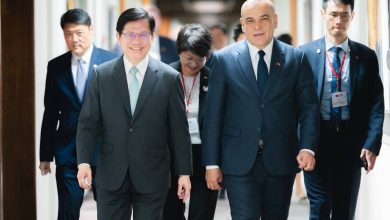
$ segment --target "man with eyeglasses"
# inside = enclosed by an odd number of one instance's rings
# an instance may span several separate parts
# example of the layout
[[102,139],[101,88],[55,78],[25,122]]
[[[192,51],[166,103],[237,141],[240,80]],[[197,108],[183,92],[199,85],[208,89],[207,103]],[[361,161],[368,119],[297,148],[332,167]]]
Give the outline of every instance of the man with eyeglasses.
[[[315,166],[314,154],[316,150],[319,131],[319,106],[315,91],[313,77],[305,56],[302,51],[279,41],[274,38],[274,31],[277,27],[278,20],[273,3],[269,0],[246,0],[242,6],[240,20],[246,39],[230,45],[216,52],[213,59],[204,115],[202,147],[202,162],[206,169],[206,178],[208,189],[219,190],[223,181],[226,186],[227,194],[231,210],[232,220],[257,219],[274,220],[286,220],[288,216],[294,179],[296,174],[300,169],[313,170]],[[298,139],[298,128],[300,133],[300,139]]]
[[361,166],[365,168],[367,173],[373,169],[381,147],[382,131],[384,116],[384,107],[383,86],[379,74],[378,60],[375,51],[348,38],[348,28],[354,16],[354,0],[330,0],[324,2],[321,12],[326,28],[326,33],[324,37],[302,46],[302,50],[306,53],[314,76],[317,92],[321,105],[321,127],[318,152],[316,154],[317,165],[315,171],[305,172],[305,183],[310,204],[310,219],[335,219],[352,220],[354,218],[361,177]]
[[191,143],[186,116],[183,91],[181,85],[179,73],[169,66],[155,59],[148,55],[154,36],[155,21],[143,8],[130,8],[122,13],[118,18],[116,30],[116,37],[124,53],[121,57],[101,65],[96,68],[80,115],[77,136],[77,149],[79,169],[78,174],[78,180],[81,187],[85,189],[90,188],[91,178],[91,171],[89,166],[94,148],[94,144],[101,135],[102,144],[97,165],[96,183],[97,187],[97,206],[98,220],[117,220],[130,219],[133,210],[133,220],[160,220],[170,184],[171,166],[178,177],[177,182],[177,196],[184,201],[189,198],[191,186],[189,175],[192,175]]
[[[58,198],[58,220],[78,220],[83,199],[84,191],[79,185],[76,177],[77,173],[76,135],[79,113],[84,100],[84,94],[92,76],[92,67],[115,58],[116,55],[108,51],[95,47],[92,42],[93,28],[90,17],[86,12],[81,9],[72,9],[63,14],[61,18],[61,27],[63,30],[64,38],[69,51],[49,61],[47,68],[47,75],[44,102],[45,108],[43,118],[41,133],[40,156],[40,163],[39,168],[43,176],[51,172],[50,164],[55,157],[56,167],[56,178]],[[98,151],[97,150],[91,160],[91,166],[95,168]]]

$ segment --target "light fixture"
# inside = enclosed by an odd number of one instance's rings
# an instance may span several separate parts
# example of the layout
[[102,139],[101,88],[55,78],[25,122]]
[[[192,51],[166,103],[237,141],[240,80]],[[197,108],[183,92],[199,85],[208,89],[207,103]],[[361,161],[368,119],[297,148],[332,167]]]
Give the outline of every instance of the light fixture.
[[186,11],[201,14],[220,13],[233,11],[232,10],[237,2],[234,0],[212,0],[208,1],[204,0],[198,0],[194,1],[186,0],[181,0],[183,7]]

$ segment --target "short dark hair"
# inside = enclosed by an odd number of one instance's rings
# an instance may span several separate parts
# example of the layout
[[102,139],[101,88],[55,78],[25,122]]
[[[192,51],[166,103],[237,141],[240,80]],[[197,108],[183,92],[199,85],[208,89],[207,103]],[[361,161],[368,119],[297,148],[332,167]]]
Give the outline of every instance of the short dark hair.
[[199,24],[187,24],[179,31],[176,43],[179,55],[182,52],[189,51],[201,57],[209,57],[212,46],[212,37],[210,31],[205,27]]
[[88,13],[81,9],[77,8],[75,9],[73,9],[69,10],[61,16],[61,19],[60,24],[62,29],[64,29],[64,26],[69,23],[85,25],[90,26],[91,24],[91,19]]
[[242,34],[243,34],[242,27],[241,23],[238,23],[235,27],[233,31],[234,33],[233,37],[234,41],[237,41],[238,37]]
[[292,45],[292,37],[291,35],[286,33],[287,34],[282,34],[277,37],[278,40],[290,45]]
[[123,29],[127,22],[134,21],[142,20],[143,19],[147,19],[149,26],[150,32],[153,34],[155,30],[155,21],[152,15],[151,17],[148,12],[145,9],[141,8],[132,8],[125,10],[119,17],[117,23],[116,30],[118,33],[122,33]]
[[333,1],[335,3],[340,3],[346,5],[350,5],[351,9],[352,12],[354,9],[354,0],[324,0],[323,7],[323,8],[325,11],[328,5],[329,1]]
[[219,24],[215,24],[209,27],[210,30],[217,29],[223,30],[221,31],[226,35],[228,34],[228,30],[226,25],[223,23],[217,23]]

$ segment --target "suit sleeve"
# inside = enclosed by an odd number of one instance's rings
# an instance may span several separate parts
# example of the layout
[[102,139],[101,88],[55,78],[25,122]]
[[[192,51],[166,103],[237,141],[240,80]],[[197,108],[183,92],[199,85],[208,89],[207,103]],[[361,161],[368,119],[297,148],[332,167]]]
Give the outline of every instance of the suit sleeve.
[[370,88],[369,93],[370,103],[367,104],[370,106],[368,117],[367,137],[363,147],[373,152],[378,156],[381,146],[383,132],[384,110],[384,106],[383,85],[381,79],[379,75],[379,69],[377,57],[375,53],[372,50],[370,55],[369,53],[369,59],[370,59],[368,63],[369,67],[373,72],[369,73],[370,79],[369,81],[370,85],[366,88]]
[[299,145],[301,149],[309,149],[316,153],[318,146],[319,130],[320,115],[319,102],[316,91],[312,71],[307,60],[306,56],[302,53],[299,73],[300,71],[299,76],[297,80],[296,92],[295,96],[298,104],[298,108],[300,129],[300,140]]
[[40,161],[53,161],[54,153],[54,147],[58,121],[59,117],[59,106],[58,99],[56,94],[55,71],[52,64],[49,62],[47,69],[47,74],[45,91],[44,100],[44,107],[45,107],[44,111],[41,131],[40,154]]
[[220,166],[221,154],[221,141],[223,122],[224,115],[225,97],[225,89],[224,74],[220,69],[220,65],[218,55],[214,54],[212,59],[211,67],[211,71],[208,89],[208,93],[206,99],[204,111],[203,131],[202,142],[202,165],[205,166],[212,165],[216,165]]
[[175,85],[171,86],[169,106],[168,109],[169,114],[170,142],[169,140],[171,153],[173,157],[173,163],[176,176],[177,175],[192,175],[192,148],[191,141],[188,129],[188,124],[185,109],[183,89],[182,89],[179,75],[178,73],[174,80],[174,84]]
[[90,85],[88,88],[86,96],[80,113],[77,131],[76,143],[78,164],[82,163],[86,163],[90,164],[92,157],[97,141],[98,136],[101,129],[101,116],[100,112],[99,91],[99,81],[98,72],[96,68],[92,77]]

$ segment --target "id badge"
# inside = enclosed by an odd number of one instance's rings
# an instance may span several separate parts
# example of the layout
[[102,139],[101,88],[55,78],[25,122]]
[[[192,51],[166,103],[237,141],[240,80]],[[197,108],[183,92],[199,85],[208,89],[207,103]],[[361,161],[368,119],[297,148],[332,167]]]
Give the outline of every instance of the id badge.
[[196,118],[189,118],[188,121],[189,129],[189,133],[192,134],[199,133],[199,126]]
[[336,92],[331,94],[332,96],[332,105],[334,108],[339,107],[347,106],[348,105],[347,100],[347,95],[345,91],[341,91],[343,92]]

